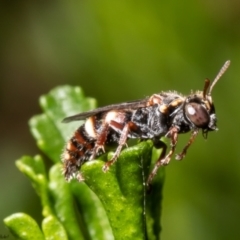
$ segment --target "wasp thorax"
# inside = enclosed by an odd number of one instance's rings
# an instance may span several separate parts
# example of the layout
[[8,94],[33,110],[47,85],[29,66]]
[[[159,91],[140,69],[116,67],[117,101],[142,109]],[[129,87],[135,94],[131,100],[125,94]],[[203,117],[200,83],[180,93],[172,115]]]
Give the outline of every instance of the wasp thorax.
[[185,113],[187,117],[196,127],[201,128],[208,126],[210,119],[209,115],[207,111],[202,105],[198,103],[195,103],[191,102],[193,103],[188,103],[185,107]]

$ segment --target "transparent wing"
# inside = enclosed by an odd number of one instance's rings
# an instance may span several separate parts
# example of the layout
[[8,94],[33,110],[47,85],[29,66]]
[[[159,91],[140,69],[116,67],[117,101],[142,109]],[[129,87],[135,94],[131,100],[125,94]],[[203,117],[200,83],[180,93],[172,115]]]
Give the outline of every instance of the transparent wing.
[[114,104],[98,108],[90,111],[84,112],[71,116],[64,118],[62,122],[67,123],[73,121],[85,120],[87,118],[91,116],[93,116],[99,113],[107,112],[113,110],[130,110],[137,109],[142,107],[146,107],[147,103],[149,98],[145,98],[147,99],[142,99],[124,103]]

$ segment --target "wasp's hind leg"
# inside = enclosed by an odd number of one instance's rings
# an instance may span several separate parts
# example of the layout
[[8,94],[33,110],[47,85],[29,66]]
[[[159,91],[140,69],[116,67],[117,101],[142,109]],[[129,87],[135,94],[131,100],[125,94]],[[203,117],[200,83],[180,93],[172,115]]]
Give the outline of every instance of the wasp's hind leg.
[[96,159],[95,158],[95,157],[100,155],[101,154],[100,152],[104,153],[105,151],[105,145],[107,138],[107,136],[109,132],[109,125],[110,124],[106,123],[102,126],[102,128],[96,139],[96,142],[92,152],[92,154],[90,158],[90,160]]
[[115,129],[117,127],[120,129],[122,129],[118,143],[118,146],[112,158],[107,162],[106,163],[103,167],[103,171],[106,172],[108,171],[110,166],[116,162],[119,156],[124,145],[126,145],[126,144],[128,137],[129,131],[134,130],[132,131],[136,131],[137,127],[135,123],[131,122],[131,121],[125,124],[123,128],[122,125],[114,121],[111,121],[111,125],[114,125]]

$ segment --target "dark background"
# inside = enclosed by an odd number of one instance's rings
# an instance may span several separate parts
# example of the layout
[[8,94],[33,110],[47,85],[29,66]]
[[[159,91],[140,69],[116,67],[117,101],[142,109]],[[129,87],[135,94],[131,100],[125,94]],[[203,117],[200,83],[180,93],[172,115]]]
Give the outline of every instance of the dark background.
[[[239,222],[240,218],[240,165],[239,128],[240,116],[239,112],[240,68],[240,2],[236,0],[172,1],[155,0],[149,1],[125,1],[95,0],[91,1],[40,1],[36,3],[24,1],[0,1],[0,162],[0,219],[16,212],[25,212],[41,221],[41,208],[39,200],[26,177],[21,174],[15,166],[15,160],[25,154],[32,155],[40,153],[28,129],[28,121],[30,117],[41,112],[38,103],[39,96],[46,93],[55,86],[66,84],[82,86],[86,94],[97,99],[99,106],[142,98],[164,90],[176,90],[188,95],[191,90],[202,90],[205,77],[213,79],[224,62],[229,59],[232,63],[228,71],[216,86],[213,93],[217,113],[219,132],[210,133],[207,142],[200,135],[190,150],[185,160],[181,162],[173,161],[166,169],[166,181],[164,189],[162,224],[162,240],[190,240],[237,239],[240,234]],[[179,138],[178,152],[189,138],[188,133]],[[7,234],[8,230],[0,222],[0,234]]]

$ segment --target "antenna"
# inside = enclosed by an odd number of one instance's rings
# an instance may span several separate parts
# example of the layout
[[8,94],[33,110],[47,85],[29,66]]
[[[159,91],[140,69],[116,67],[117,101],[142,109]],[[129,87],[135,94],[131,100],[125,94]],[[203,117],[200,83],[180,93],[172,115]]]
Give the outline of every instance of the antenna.
[[203,99],[206,99],[207,90],[208,90],[210,84],[210,80],[209,79],[205,79],[205,82],[203,92]]
[[226,71],[230,65],[230,60],[226,61],[215,78],[211,85],[209,90],[208,95],[211,96],[211,93],[213,88],[218,81],[221,77]]

